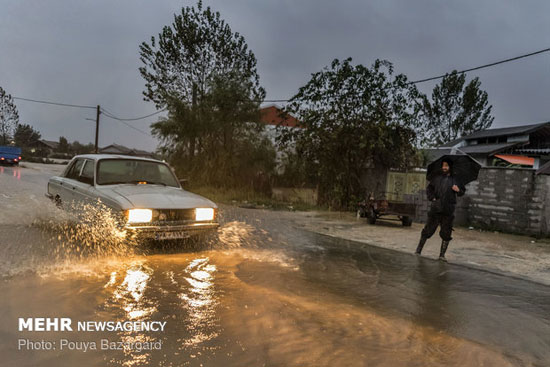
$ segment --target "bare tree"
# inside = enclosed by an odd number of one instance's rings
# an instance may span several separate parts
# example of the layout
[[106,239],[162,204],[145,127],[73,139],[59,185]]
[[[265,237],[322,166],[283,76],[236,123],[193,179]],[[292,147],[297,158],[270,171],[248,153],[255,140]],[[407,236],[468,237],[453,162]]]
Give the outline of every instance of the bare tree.
[[0,87],[0,145],[7,145],[13,137],[13,135],[19,123],[19,117],[17,109],[13,101],[12,96],[6,93],[4,89]]

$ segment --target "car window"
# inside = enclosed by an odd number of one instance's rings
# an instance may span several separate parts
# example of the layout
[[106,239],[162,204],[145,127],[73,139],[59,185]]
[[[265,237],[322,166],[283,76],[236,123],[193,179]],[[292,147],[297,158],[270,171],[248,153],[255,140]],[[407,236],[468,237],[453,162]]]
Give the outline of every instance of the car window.
[[84,165],[79,180],[86,183],[93,184],[94,174],[94,161],[92,160],[86,159]]
[[96,183],[100,185],[112,184],[129,183],[161,184],[168,186],[179,187],[178,182],[168,166],[166,164],[159,162],[131,159],[105,159],[98,162]]
[[83,165],[84,161],[83,159],[77,159],[77,160],[70,169],[67,174],[66,177],[72,179],[78,179],[79,175]]
[[76,162],[76,160],[73,160],[69,162],[69,163],[65,168],[61,176],[64,177],[68,177],[68,175],[71,170],[74,166]]

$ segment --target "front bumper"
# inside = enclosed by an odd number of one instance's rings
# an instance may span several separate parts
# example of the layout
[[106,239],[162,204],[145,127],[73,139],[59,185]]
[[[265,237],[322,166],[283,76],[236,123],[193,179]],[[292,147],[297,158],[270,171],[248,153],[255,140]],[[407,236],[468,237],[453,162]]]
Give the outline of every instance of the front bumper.
[[137,236],[139,238],[161,240],[180,239],[192,237],[203,234],[215,232],[219,226],[219,222],[209,222],[201,223],[195,222],[186,224],[172,225],[126,225],[126,229]]

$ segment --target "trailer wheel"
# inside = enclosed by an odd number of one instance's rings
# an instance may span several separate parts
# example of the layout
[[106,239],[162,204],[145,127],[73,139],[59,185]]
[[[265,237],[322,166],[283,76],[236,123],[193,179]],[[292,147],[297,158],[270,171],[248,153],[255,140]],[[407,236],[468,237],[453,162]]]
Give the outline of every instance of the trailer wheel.
[[356,214],[357,218],[363,218],[368,217],[368,213],[366,212],[365,208],[361,207],[359,207]]
[[402,220],[402,225],[408,227],[410,227],[411,226],[413,221],[412,220],[409,216],[404,216],[403,218],[402,216],[401,222]]
[[368,212],[367,213],[368,223],[371,224],[375,224],[377,219],[376,214],[373,208],[369,208]]

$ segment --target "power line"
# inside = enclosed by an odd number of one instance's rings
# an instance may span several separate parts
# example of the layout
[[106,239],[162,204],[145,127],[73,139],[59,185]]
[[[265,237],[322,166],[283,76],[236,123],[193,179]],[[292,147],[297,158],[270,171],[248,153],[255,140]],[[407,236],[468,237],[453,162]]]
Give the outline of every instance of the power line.
[[[526,54],[487,64],[459,71],[456,73],[461,74],[490,67],[514,61],[543,53],[550,51],[550,48],[546,48],[541,50]],[[409,82],[408,84],[416,84],[425,82],[444,78],[447,74],[441,75],[427,78]],[[274,99],[272,100],[265,100],[262,102],[287,102],[291,99]]]
[[263,100],[263,102],[287,102],[290,100],[288,99],[275,99],[271,100]]
[[124,121],[118,120],[116,120],[123,124],[149,137],[154,138],[154,137],[145,131],[134,126]]
[[[511,58],[499,61],[468,69],[463,70],[456,73],[461,74],[468,72],[502,64],[513,61],[532,56],[546,52],[550,51],[550,48],[546,48],[538,51],[526,54]],[[437,76],[410,82],[410,84],[415,84],[429,81],[444,78],[446,75]]]
[[154,137],[147,132],[134,126],[133,125],[126,122],[127,121],[134,121],[139,120],[156,115],[157,114],[166,111],[166,109],[161,110],[143,117],[136,118],[126,119],[119,118],[117,117],[109,111],[104,108],[101,108],[103,115],[119,122],[149,137],[154,138]]
[[96,109],[96,106],[79,105],[64,103],[59,102],[55,102],[40,100],[26,98],[20,97],[15,97],[11,97],[16,100],[20,100],[37,103],[53,105],[66,107],[79,108],[92,109]]
[[[482,69],[506,63],[548,52],[550,51],[550,48],[546,48],[541,50],[502,60],[467,69],[456,72],[459,74]],[[77,105],[58,102],[45,101],[19,97],[13,97],[13,99],[46,104],[77,108],[96,109],[96,106]],[[102,110],[106,116],[119,121],[134,121],[144,119],[168,110],[166,108],[155,112],[151,114],[135,118],[120,118],[102,108]],[[446,74],[409,82],[409,84],[416,84],[425,82],[444,78]],[[264,100],[261,102],[287,102],[291,99],[272,99],[270,100]]]
[[119,121],[135,121],[144,119],[155,115],[163,112],[167,110],[167,108],[163,109],[147,115],[139,117],[133,118],[122,118],[118,117],[109,111],[104,108],[102,108],[103,113],[108,117]]

